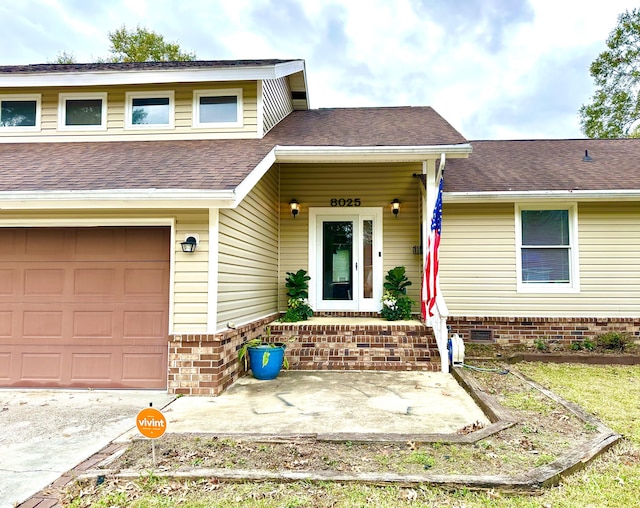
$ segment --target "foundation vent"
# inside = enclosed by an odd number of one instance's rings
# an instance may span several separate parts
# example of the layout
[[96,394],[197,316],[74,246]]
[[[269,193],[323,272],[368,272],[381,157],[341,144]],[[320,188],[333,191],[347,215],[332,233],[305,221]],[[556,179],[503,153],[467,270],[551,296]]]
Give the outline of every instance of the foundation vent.
[[470,341],[479,342],[489,342],[493,341],[492,330],[471,329],[469,335]]

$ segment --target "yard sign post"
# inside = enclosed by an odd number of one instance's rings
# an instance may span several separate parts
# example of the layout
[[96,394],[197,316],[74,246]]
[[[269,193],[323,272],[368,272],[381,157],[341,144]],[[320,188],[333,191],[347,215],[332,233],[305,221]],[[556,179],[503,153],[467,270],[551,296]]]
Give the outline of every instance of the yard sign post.
[[158,410],[152,407],[152,403],[150,403],[150,407],[144,409],[139,412],[136,418],[136,426],[142,435],[152,440],[152,455],[154,468],[156,465],[155,444],[155,440],[163,435],[166,430],[166,420],[163,414]]

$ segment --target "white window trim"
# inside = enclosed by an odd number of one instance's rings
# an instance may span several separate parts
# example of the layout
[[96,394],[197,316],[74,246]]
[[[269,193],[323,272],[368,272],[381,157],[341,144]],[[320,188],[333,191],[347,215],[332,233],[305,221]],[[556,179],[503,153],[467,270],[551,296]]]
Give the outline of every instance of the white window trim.
[[[548,203],[540,204],[529,203],[515,206],[516,248],[517,293],[544,293],[548,294],[569,293],[580,293],[580,280],[578,238],[578,210],[577,203],[570,203],[558,204]],[[566,284],[560,283],[524,283],[522,279],[522,229],[521,212],[528,210],[567,210],[569,213],[569,244],[570,282]]]
[[41,130],[41,94],[2,94],[0,97],[0,101],[36,101],[36,119],[35,126],[14,126],[0,127],[0,132],[33,132]]
[[[175,108],[174,91],[154,91],[146,92],[126,92],[125,109],[125,129],[130,130],[159,130],[174,129],[175,123],[174,119],[175,115]],[[169,98],[169,124],[132,124],[133,100],[140,98]]]
[[[97,130],[107,130],[107,92],[104,93],[63,93],[59,94],[58,114],[58,131],[74,131]],[[66,125],[66,100],[86,100],[88,99],[99,99],[102,101],[101,114],[101,125]]]
[[[193,119],[192,124],[193,128],[214,128],[235,127],[233,128],[243,127],[243,88],[233,88],[231,89],[197,90],[193,91]],[[235,96],[237,100],[237,122],[200,122],[200,113],[199,102],[201,97],[219,97],[222,96]]]

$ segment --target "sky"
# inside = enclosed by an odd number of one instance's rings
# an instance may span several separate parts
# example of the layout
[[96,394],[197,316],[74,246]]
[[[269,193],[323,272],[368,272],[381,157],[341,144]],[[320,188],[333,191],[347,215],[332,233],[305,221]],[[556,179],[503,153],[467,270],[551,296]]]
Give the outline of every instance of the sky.
[[162,34],[167,41],[178,42],[183,50],[195,53],[198,60],[295,58],[305,60],[310,107],[431,106],[469,140],[500,139],[583,138],[577,111],[595,92],[588,67],[603,49],[620,13],[640,6],[637,2],[622,0],[0,0],[3,35],[0,44],[0,66],[52,62],[59,52],[73,53],[78,62],[89,62],[108,55],[108,33],[124,25],[131,29],[138,25]]

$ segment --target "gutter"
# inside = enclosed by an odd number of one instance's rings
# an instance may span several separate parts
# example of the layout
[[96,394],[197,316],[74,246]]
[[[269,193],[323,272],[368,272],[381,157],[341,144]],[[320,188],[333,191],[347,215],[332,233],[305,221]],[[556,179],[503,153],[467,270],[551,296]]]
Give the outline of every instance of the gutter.
[[141,189],[137,190],[56,191],[20,191],[0,192],[0,210],[41,209],[94,209],[98,208],[115,209],[127,208],[134,209],[165,208],[184,209],[226,208],[235,206],[236,196],[234,190],[214,191],[202,191],[195,189]]
[[492,192],[444,192],[444,200],[448,203],[462,203],[477,202],[475,203],[528,201],[569,200],[592,201],[613,200],[617,201],[621,200],[634,201],[640,200],[640,190],[636,189],[622,190],[560,190],[538,191],[514,191]]

